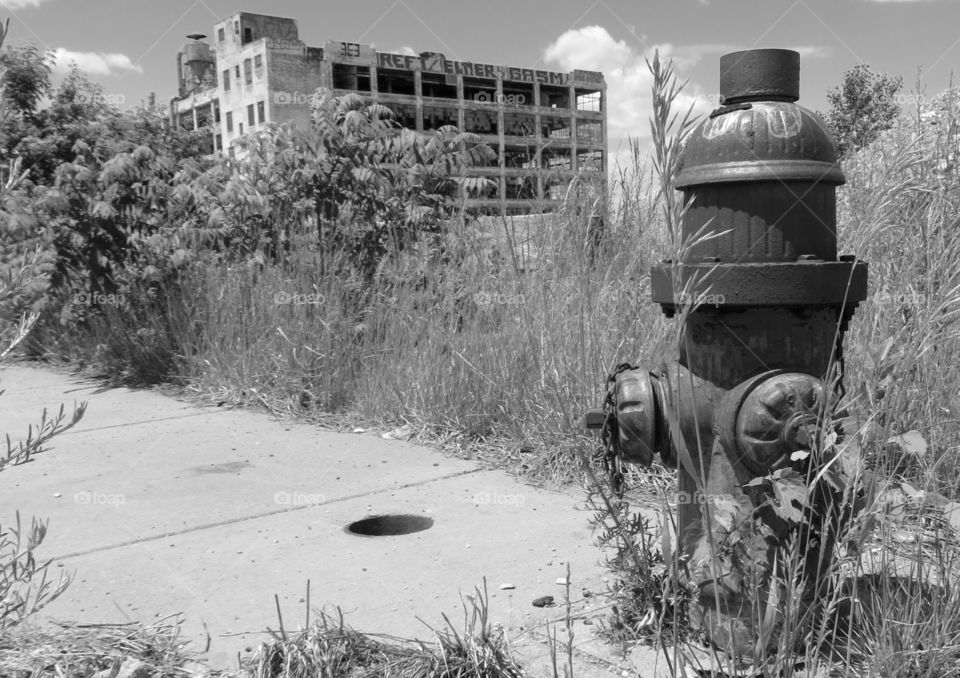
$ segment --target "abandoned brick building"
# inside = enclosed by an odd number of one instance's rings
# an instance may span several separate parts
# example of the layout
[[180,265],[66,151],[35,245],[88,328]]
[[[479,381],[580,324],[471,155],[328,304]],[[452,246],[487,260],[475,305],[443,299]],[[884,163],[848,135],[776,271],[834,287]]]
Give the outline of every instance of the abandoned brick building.
[[418,55],[378,52],[369,45],[328,40],[322,47],[309,47],[301,39],[294,19],[240,12],[215,25],[212,46],[196,33],[177,55],[178,94],[170,103],[171,121],[188,129],[210,129],[210,151],[232,152],[232,143],[242,135],[259,130],[267,123],[292,122],[309,125],[312,96],[320,86],[338,95],[352,91],[390,108],[404,127],[426,132],[449,124],[478,135],[499,154],[490,166],[470,168],[469,175],[490,177],[493,185],[484,195],[471,197],[466,205],[487,211],[512,213],[550,210],[562,199],[575,175],[602,183],[606,176],[606,87],[602,73],[582,70],[561,72],[451,60],[439,53],[425,52]]

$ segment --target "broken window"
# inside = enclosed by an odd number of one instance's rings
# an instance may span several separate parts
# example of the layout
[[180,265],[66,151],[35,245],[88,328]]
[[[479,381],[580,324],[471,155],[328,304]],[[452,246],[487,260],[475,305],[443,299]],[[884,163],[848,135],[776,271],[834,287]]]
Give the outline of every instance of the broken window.
[[223,88],[225,91],[229,91],[231,87],[230,82],[230,69],[225,69],[222,73]]
[[514,112],[506,110],[503,117],[504,123],[504,134],[508,136],[525,137],[531,138],[536,136],[536,120],[534,115]]
[[496,110],[477,110],[468,108],[464,112],[464,131],[471,133],[489,135],[494,135],[498,134],[498,118]]
[[246,86],[252,85],[252,66],[251,59],[244,59],[244,82]]
[[423,105],[423,130],[437,130],[445,126],[458,126],[458,111],[455,107],[428,105]]
[[584,151],[578,150],[577,155],[577,169],[583,171],[601,171],[603,168],[603,152],[598,150],[590,151]]
[[257,81],[262,80],[263,76],[263,57],[260,53],[254,56],[254,70]]
[[517,168],[532,169],[537,167],[536,158],[536,148],[532,146],[509,145],[504,148],[504,165],[508,168]]
[[248,126],[252,127],[256,124],[255,117],[255,110],[253,104],[249,104],[247,107],[247,118]]
[[538,198],[537,180],[535,175],[508,176],[505,178],[505,195],[506,199],[523,199],[528,200]]
[[563,200],[570,182],[557,176],[552,176],[548,175],[543,178],[543,184],[544,198],[552,200]]
[[571,139],[571,120],[569,116],[559,116],[543,115],[541,118],[541,136],[546,139]]
[[416,106],[412,104],[391,103],[385,104],[394,114],[393,120],[402,127],[409,129],[416,129]]
[[570,148],[544,148],[541,153],[541,159],[542,167],[546,169],[572,170],[572,156]]
[[261,100],[257,102],[257,114],[258,124],[263,124],[265,121],[265,101]]
[[600,121],[595,121],[577,120],[577,137],[578,141],[593,144],[601,144],[603,140],[602,125]]
[[232,112],[226,112],[226,130],[229,134],[233,132],[233,116]]

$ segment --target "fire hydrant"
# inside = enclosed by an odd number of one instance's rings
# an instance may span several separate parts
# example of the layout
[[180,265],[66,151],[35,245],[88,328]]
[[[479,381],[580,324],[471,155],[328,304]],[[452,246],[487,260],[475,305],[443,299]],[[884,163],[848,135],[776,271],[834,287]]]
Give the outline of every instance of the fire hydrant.
[[678,468],[678,548],[692,588],[691,619],[715,646],[746,659],[763,651],[757,637],[771,635],[759,622],[777,617],[769,608],[784,574],[783,550],[791,544],[803,563],[801,595],[811,601],[833,548],[830,530],[810,528],[831,498],[777,491],[776,482],[809,490],[826,459],[815,451],[829,424],[828,405],[842,389],[844,333],[858,303],[866,297],[867,265],[851,256],[837,256],[835,187],[845,182],[830,134],[818,116],[799,105],[799,53],[790,50],[764,49],[730,53],[720,58],[720,105],[690,133],[675,186],[691,204],[681,222],[683,246],[678,260],[665,260],[651,270],[652,299],[669,317],[680,316],[678,361],[653,372],[624,363],[609,379],[606,407],[587,415],[589,428],[601,428],[616,482],[620,462],[649,465],[657,452],[665,465]]

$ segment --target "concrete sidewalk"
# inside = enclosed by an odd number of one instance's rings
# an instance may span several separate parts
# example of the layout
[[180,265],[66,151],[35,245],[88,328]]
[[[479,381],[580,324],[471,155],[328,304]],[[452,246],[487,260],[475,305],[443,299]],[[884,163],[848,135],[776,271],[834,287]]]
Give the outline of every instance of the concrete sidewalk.
[[[150,621],[179,611],[185,615],[184,633],[202,650],[210,633],[208,660],[212,667],[235,668],[237,655],[265,639],[265,626],[277,628],[274,595],[278,595],[287,630],[304,624],[306,585],[310,581],[312,607],[342,607],[347,623],[361,631],[432,639],[428,625],[442,629],[444,612],[458,627],[463,618],[462,597],[487,580],[492,620],[504,626],[528,660],[542,664],[547,648],[529,639],[544,634],[546,622],[562,617],[562,608],[533,608],[532,599],[549,594],[562,601],[563,587],[555,583],[571,564],[575,610],[588,618],[604,616],[608,602],[601,596],[582,599],[581,588],[601,593],[603,573],[580,493],[558,493],[527,486],[506,475],[423,447],[366,434],[338,434],[256,412],[197,407],[148,390],[108,389],[60,371],[13,364],[0,370],[0,425],[15,441],[26,436],[28,426],[39,422],[41,410],[88,400],[87,414],[76,428],[53,440],[53,449],[31,463],[0,473],[4,510],[0,522],[11,520],[14,512],[50,519],[50,528],[41,556],[50,557],[76,578],[64,596],[46,609],[49,617],[93,622]],[[365,517],[386,513],[418,514],[434,519],[432,528],[404,536],[364,537],[345,533],[345,525]],[[576,621],[577,642],[590,643],[593,627]]]

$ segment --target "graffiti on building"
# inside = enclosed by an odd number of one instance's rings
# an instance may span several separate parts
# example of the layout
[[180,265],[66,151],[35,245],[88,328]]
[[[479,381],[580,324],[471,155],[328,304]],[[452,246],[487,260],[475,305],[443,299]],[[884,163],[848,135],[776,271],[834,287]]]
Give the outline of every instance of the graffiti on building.
[[426,54],[422,56],[377,52],[377,67],[383,68],[431,72],[480,78],[495,79],[499,76],[511,81],[557,85],[566,85],[570,83],[570,74],[536,69],[497,66],[490,64],[449,60],[440,54]]

